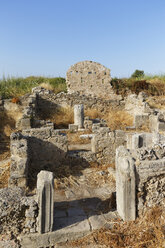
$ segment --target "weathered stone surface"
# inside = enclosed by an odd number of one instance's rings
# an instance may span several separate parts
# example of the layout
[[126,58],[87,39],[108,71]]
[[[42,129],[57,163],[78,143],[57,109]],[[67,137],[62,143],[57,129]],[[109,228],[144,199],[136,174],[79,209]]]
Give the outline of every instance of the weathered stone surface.
[[126,133],[127,141],[127,148],[130,149],[136,149],[144,147],[148,147],[153,145],[153,134],[151,133],[128,133],[127,135]]
[[19,235],[17,234],[21,232],[26,233],[35,232],[36,232],[36,218],[38,214],[38,209],[36,201],[31,197],[26,197],[24,192],[21,188],[17,187],[11,187],[13,188],[8,188],[0,189],[0,233],[4,233],[13,232],[14,235]]
[[112,131],[107,127],[100,127],[95,133],[92,138],[91,142],[92,152],[96,154],[97,162],[100,163],[106,163],[111,164],[109,163],[114,163],[115,160],[116,148],[121,145],[125,145],[126,143],[126,137],[124,131],[120,130]]
[[79,129],[83,128],[84,124],[84,107],[81,103],[81,105],[75,105],[74,108],[74,123],[76,126],[77,124]]
[[39,233],[44,233],[49,232],[53,230],[53,226],[54,208],[54,197],[53,199],[54,191],[54,185],[53,174],[52,172],[44,171],[40,171],[40,172],[37,177],[37,191],[39,206],[38,226],[38,229]]
[[149,114],[140,114],[142,115],[136,114],[134,117],[134,124],[135,128],[142,128],[143,127],[148,128],[149,126]]
[[21,121],[21,126],[20,124],[22,131],[23,129],[27,129],[31,128],[31,119],[29,118],[22,118]]
[[[116,175],[117,200],[117,209],[120,215],[123,219],[123,214],[121,206],[127,206],[125,202],[127,198],[127,194],[129,189],[130,189],[129,200],[130,201],[134,202],[134,198],[136,198],[136,212],[140,215],[146,211],[148,207],[152,207],[156,205],[165,206],[165,190],[164,186],[165,174],[165,158],[164,160],[165,152],[165,146],[160,144],[156,144],[149,148],[146,147],[134,150],[128,150],[123,147],[121,147],[117,150],[116,165],[117,170]],[[134,188],[131,183],[133,182],[134,180],[136,190],[135,195],[131,193]],[[132,173],[127,171],[134,167],[136,173],[130,174]],[[126,191],[124,185],[128,186]],[[131,189],[129,188],[130,184],[131,184]],[[126,213],[125,209],[123,213]],[[125,181],[122,180],[125,178]],[[132,168],[131,163],[133,166]]]
[[102,65],[98,63],[90,61],[85,61],[77,63],[75,65],[71,66],[69,70],[67,72],[67,77],[66,81],[69,94],[70,93],[77,92],[75,91],[82,93],[80,94],[84,94],[89,95],[89,94],[101,97],[111,97],[109,96],[113,94],[112,86],[110,84],[111,79],[110,74],[110,70]]
[[135,94],[128,95],[125,100],[125,110],[129,112],[130,114],[135,115],[133,116],[139,115],[139,116],[152,113],[154,111],[148,106],[150,105],[146,102],[146,98],[142,93],[141,91],[138,96]]
[[20,133],[13,133],[11,136],[11,142],[10,146],[11,154],[10,176],[9,181],[9,187],[17,186],[22,187],[26,187],[27,185],[27,179],[29,160],[28,145],[28,141],[26,137],[25,137]]
[[106,219],[102,216],[104,215],[96,215],[89,217],[89,220],[92,230],[96,230],[102,228],[106,223]]
[[136,185],[135,172],[135,168],[133,159],[129,156],[128,155],[127,150],[123,147],[122,146],[117,149],[116,156],[116,185],[117,205],[117,210],[122,219],[126,221],[133,220],[135,220],[136,216],[136,205],[135,200],[136,194],[135,189]]
[[78,125],[73,124],[69,124],[69,129],[70,131],[74,131],[74,132],[78,131]]

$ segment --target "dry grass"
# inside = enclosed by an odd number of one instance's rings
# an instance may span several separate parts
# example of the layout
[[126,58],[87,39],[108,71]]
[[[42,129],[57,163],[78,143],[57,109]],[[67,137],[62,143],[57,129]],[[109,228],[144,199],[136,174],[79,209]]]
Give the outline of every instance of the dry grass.
[[55,124],[55,125],[57,128],[63,126],[63,127],[67,127],[68,129],[68,125],[74,122],[74,117],[73,108],[69,107],[67,107],[63,108],[65,107],[61,108],[58,110],[57,111],[52,119],[52,120]]
[[[70,189],[71,187],[76,188],[80,187],[80,185],[83,187],[94,188],[94,189],[102,187],[106,184],[107,185],[109,184],[111,188],[115,183],[115,179],[113,175],[109,174],[108,169],[111,165],[103,165],[101,166],[95,162],[96,163],[90,163],[89,167],[85,168],[83,166],[79,165],[74,166],[70,165],[61,166],[56,169],[54,182],[55,189],[62,190]],[[82,185],[82,183],[80,175],[83,175],[84,179],[83,180],[84,185]],[[104,174],[101,173],[103,172]]]
[[44,82],[40,84],[40,86],[48,90],[54,91],[53,90],[53,88],[51,84],[47,82],[47,83]]
[[[9,120],[10,118],[13,123],[13,121],[16,122],[20,119],[22,118],[22,112],[17,110],[18,111],[14,111],[10,110],[11,111],[7,111],[6,114]],[[10,121],[8,124],[10,125]]]
[[[3,188],[8,187],[8,181],[10,174],[10,163],[7,163],[3,165],[3,169],[0,175],[0,188]],[[2,170],[2,167],[1,168]]]
[[151,78],[147,81],[151,82],[149,83],[155,87],[156,90],[157,88],[157,95],[162,96],[160,95],[165,95],[165,77],[154,77],[152,78]]
[[44,111],[42,109],[42,111],[39,115],[39,117],[40,119],[49,120],[55,124],[55,128],[68,128],[68,125],[74,122],[74,117],[73,108],[72,108],[68,106],[66,107],[61,107],[54,110],[55,109],[48,109]]
[[18,115],[13,113],[12,111],[13,119],[11,116],[4,112],[1,112],[0,115],[0,161],[1,161],[5,159],[10,157],[10,137],[11,133],[15,131],[15,120],[13,118],[17,119]]
[[69,146],[71,144],[87,144],[91,143],[91,140],[89,138],[85,139],[80,138],[80,135],[84,134],[88,134],[92,132],[89,131],[85,131],[82,133],[78,132],[72,133],[74,132],[68,132],[67,134]]
[[125,130],[126,126],[132,126],[133,124],[133,116],[127,113],[126,111],[122,110],[112,109],[110,108],[106,110],[106,113],[103,113],[99,111],[96,109],[89,109],[85,110],[85,116],[88,116],[93,119],[98,118],[106,120],[108,127],[110,127],[111,130],[116,130],[118,129]]
[[[120,129],[125,130],[126,126],[132,126],[133,124],[133,116],[132,116],[125,111],[124,110],[110,109],[112,108],[107,109],[106,114],[105,112],[101,112],[94,108],[92,109],[86,109],[84,112],[85,116],[89,116],[92,119],[98,118],[106,120],[107,122],[108,127],[112,130]],[[69,107],[62,107],[55,110],[57,111],[47,111],[47,113],[41,113],[40,119],[48,119],[55,123],[55,128],[68,128],[68,125],[74,122],[74,113],[73,108]],[[78,139],[78,138],[79,137],[75,138]]]
[[162,208],[158,207],[153,208],[148,210],[146,214],[142,218],[138,218],[136,221],[128,222],[120,222],[120,220],[115,224],[113,228],[109,230],[105,228],[94,232],[92,234],[78,240],[70,242],[67,242],[68,247],[79,247],[84,248],[88,246],[93,247],[97,245],[99,246],[103,246],[111,248],[120,248],[124,247],[131,248],[161,248],[165,247],[165,212]]
[[103,119],[105,119],[107,123],[108,127],[110,127],[111,130],[119,130],[117,129],[126,130],[124,129],[128,126],[132,126],[133,124],[133,116],[129,114],[125,111],[117,110],[119,111],[115,110],[111,110],[105,115],[104,115]]
[[89,116],[91,119],[102,118],[103,114],[96,109],[95,108],[91,109],[89,108],[85,110],[84,113],[85,116]]
[[151,108],[155,108],[165,110],[165,96],[155,96],[157,97],[153,96],[155,97],[150,97],[147,101]]

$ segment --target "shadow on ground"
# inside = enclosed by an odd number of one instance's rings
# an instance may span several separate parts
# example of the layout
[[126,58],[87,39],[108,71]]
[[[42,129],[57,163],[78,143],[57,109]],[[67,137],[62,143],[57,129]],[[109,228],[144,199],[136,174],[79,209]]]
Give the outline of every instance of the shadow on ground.
[[[98,225],[100,221],[103,222],[103,215],[108,213],[111,212],[115,212],[116,210],[116,197],[115,193],[113,193],[110,198],[104,201],[96,197],[92,198],[88,198],[77,200],[71,201],[55,202],[54,205],[54,230],[58,230],[67,227],[79,224],[81,221],[84,225],[84,226],[88,225],[87,222],[89,223],[92,219]],[[92,217],[93,215],[94,219],[90,217]],[[100,217],[101,215],[102,219]]]

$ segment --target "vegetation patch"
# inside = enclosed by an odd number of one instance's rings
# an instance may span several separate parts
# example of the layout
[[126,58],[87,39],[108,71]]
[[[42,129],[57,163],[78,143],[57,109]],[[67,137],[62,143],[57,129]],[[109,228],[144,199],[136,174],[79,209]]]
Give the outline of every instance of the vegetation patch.
[[103,229],[95,231],[91,234],[83,238],[63,244],[68,246],[66,247],[79,247],[83,248],[88,247],[99,247],[120,248],[124,247],[141,248],[161,248],[165,247],[165,228],[164,224],[165,218],[165,212],[162,208],[158,207],[153,208],[148,210],[144,217],[139,218],[135,221],[125,222],[121,222],[120,220],[116,220],[116,223],[112,229],[103,228]]
[[27,93],[30,93],[32,89],[33,88],[39,86],[43,86],[52,90],[54,93],[58,93],[62,91],[66,92],[66,87],[65,78],[57,77],[53,78],[43,77],[39,77],[29,76],[31,77],[21,78],[13,78],[15,77],[8,78],[4,78],[0,80],[0,97],[1,95],[4,99],[11,98],[16,98],[21,96]]

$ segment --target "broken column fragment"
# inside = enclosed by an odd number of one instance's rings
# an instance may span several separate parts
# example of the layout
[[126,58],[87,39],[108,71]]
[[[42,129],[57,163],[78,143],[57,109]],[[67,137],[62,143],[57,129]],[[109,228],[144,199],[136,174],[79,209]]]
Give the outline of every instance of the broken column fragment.
[[83,128],[84,124],[84,105],[82,104],[78,104],[80,105],[75,105],[74,108],[74,123],[76,126],[77,124],[79,129]]
[[51,232],[53,229],[53,225],[54,205],[54,198],[53,200],[54,192],[54,185],[53,174],[52,172],[44,171],[40,171],[40,172],[37,176],[37,186],[38,204],[39,208],[38,225],[38,232],[40,233],[44,233]]
[[117,210],[120,216],[124,221],[135,220],[136,216],[136,212],[135,191],[136,186],[135,175],[135,167],[134,162],[132,158],[128,153],[126,149],[122,146],[121,145],[118,149],[117,147],[116,156],[116,185],[117,205]]

